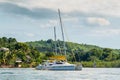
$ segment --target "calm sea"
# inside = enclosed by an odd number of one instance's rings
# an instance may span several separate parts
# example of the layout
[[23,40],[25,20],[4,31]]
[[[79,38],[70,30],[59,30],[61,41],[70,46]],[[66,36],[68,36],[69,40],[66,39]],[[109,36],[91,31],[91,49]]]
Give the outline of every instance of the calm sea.
[[44,71],[36,70],[32,68],[0,68],[0,80],[120,80],[120,68],[83,68],[83,70],[81,71]]

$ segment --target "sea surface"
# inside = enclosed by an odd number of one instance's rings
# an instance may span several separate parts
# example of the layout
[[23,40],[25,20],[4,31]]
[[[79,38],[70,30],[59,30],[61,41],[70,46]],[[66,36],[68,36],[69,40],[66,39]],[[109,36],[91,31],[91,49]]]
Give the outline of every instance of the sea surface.
[[0,68],[0,80],[120,80],[120,68],[83,68],[83,70],[81,71],[46,71],[36,70],[33,68]]

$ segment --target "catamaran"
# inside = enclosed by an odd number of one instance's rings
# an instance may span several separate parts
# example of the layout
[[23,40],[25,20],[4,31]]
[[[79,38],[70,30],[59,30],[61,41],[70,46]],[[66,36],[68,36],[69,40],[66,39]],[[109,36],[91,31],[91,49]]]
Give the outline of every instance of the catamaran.
[[[42,64],[38,64],[40,65],[36,67],[36,69],[45,70],[75,70],[76,66],[73,64],[68,63],[68,62],[63,60],[62,58],[61,60],[60,57],[64,57],[64,56],[55,56],[54,59],[47,60]],[[57,57],[60,59],[58,60]]]
[[[68,63],[66,56],[66,47],[65,46],[64,33],[62,23],[60,12],[59,8],[58,10],[59,18],[60,19],[60,23],[62,34],[63,42],[64,54],[65,56],[59,55],[53,56],[49,58],[51,59],[47,60],[43,60],[45,61],[43,63],[38,65],[36,68],[38,70],[82,70],[82,65],[81,64],[79,65],[72,64]],[[56,30],[54,26],[54,32],[55,36],[54,34],[55,38],[55,42],[56,40]],[[55,49],[55,50],[57,54],[57,49]],[[56,48],[56,45],[55,46]]]
[[55,56],[49,60],[46,60],[42,63],[44,64],[40,64],[35,68],[38,70],[82,70],[82,65],[81,64],[79,65],[71,64],[66,61],[64,56]]

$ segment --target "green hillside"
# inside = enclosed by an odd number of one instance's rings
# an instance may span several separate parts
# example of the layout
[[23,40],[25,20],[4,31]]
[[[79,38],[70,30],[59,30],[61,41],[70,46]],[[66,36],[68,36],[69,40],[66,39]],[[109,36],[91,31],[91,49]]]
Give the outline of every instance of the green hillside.
[[[25,42],[26,43],[19,42],[14,38],[9,38],[4,37],[0,38],[0,67],[34,67],[38,65],[38,64],[42,62],[42,60],[48,59],[50,56],[54,56],[56,54],[55,51],[55,43],[57,47],[57,54],[60,55],[64,55],[63,50],[63,42],[59,40],[56,42],[51,39],[44,41],[43,40],[39,41]],[[69,62],[74,63],[82,63],[84,67],[93,67],[94,62],[96,62],[96,66],[99,67],[120,67],[120,49],[117,49],[103,48],[93,45],[81,44],[70,42],[65,42],[66,46],[67,58]]]
[[0,39],[0,67],[34,67],[40,63],[40,61],[41,63],[44,57],[45,59],[45,55],[44,55],[38,51],[34,48],[28,46],[26,43],[18,42],[17,41],[15,38],[9,38],[3,37],[1,38]]
[[[97,62],[98,63],[97,66],[99,67],[110,67],[114,66],[116,67],[120,66],[120,49],[103,48],[93,45],[81,44],[71,42],[67,42],[65,43],[66,45],[67,57],[70,62],[81,62],[84,66],[88,67],[86,66],[90,67],[90,66],[92,67],[93,66],[93,62]],[[57,53],[61,55],[63,50],[63,42],[59,40],[56,42],[51,39],[50,39],[46,41],[40,40],[42,41],[27,42],[28,45],[33,47],[40,51],[40,52],[47,53],[51,52],[54,53],[55,51],[55,44],[57,44]],[[102,66],[101,65],[102,63]]]

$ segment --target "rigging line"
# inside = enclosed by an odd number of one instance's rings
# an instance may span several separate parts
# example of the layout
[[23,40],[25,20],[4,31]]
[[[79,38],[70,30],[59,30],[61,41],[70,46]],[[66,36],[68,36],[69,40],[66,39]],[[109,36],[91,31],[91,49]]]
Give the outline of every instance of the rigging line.
[[67,32],[66,28],[64,26],[64,30],[67,41],[70,42]]
[[60,13],[60,12],[59,8],[58,11],[60,23],[62,34],[63,41],[64,53],[66,57],[66,51],[65,42],[64,33],[62,21]]
[[57,46],[56,35],[56,27],[54,25],[54,32],[55,44],[55,52],[57,56]]
[[[60,14],[60,10],[58,9],[59,16],[60,20],[61,29],[62,31],[62,35],[64,43],[64,49],[65,49],[64,52],[66,56],[66,47],[65,46],[67,43],[65,45],[65,43],[64,32],[66,37],[68,41],[69,42],[70,42],[69,38],[67,34],[67,32],[64,26],[64,28],[63,27],[63,26]],[[73,52],[75,51],[71,50],[73,51],[71,52],[76,63],[76,61],[75,54]],[[64,29],[64,31],[62,30]],[[71,45],[70,44],[70,46],[71,46]]]

